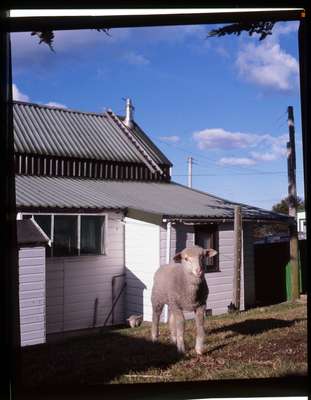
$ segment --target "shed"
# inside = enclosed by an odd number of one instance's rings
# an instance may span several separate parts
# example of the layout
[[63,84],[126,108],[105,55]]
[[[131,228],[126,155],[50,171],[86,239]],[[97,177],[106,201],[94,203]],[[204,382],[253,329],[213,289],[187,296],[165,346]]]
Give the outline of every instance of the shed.
[[31,219],[17,220],[17,239],[19,250],[18,256],[19,268],[19,291],[20,313],[20,322],[21,346],[43,343],[46,341],[46,292],[45,288],[46,262],[45,251],[49,239],[35,221]]

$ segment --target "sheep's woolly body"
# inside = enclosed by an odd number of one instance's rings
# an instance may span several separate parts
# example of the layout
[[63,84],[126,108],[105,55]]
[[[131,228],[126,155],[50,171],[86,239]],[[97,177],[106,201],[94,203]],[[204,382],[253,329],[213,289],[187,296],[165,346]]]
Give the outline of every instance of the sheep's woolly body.
[[[204,315],[208,293],[208,289],[204,274],[204,267],[203,261],[205,256],[212,257],[218,253],[213,249],[204,249],[198,246],[194,246],[186,249],[174,256],[174,262],[160,267],[155,274],[151,297],[152,307],[153,311],[152,320],[151,336],[153,341],[157,340],[159,333],[159,322],[161,313],[164,305],[167,304],[169,309],[169,320],[172,342],[176,343],[178,351],[185,352],[184,341],[184,318],[183,311],[194,311],[195,315],[197,332],[195,349],[198,354],[202,354],[203,350],[204,336]],[[175,263],[179,261],[182,263]]]
[[163,304],[167,304],[170,309],[179,308],[188,311],[195,311],[195,309],[206,304],[208,293],[208,289],[205,277],[199,278],[190,273],[181,264],[175,263],[171,263],[160,267],[156,272],[154,278],[154,283],[151,298],[152,303],[156,308],[163,306]]

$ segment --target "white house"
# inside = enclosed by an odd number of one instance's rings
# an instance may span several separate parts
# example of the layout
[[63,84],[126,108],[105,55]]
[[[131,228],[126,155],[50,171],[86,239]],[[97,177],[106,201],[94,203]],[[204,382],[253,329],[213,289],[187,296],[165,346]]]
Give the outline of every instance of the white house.
[[[171,163],[133,120],[131,104],[127,102],[126,117],[118,117],[111,111],[100,114],[83,112],[20,102],[14,102],[14,120],[17,209],[23,219],[33,218],[51,240],[51,247],[47,247],[46,272],[46,332],[51,333],[96,327],[105,324],[121,324],[129,314],[142,314],[148,322],[151,318],[150,293],[153,275],[160,264],[168,261],[176,252],[193,243],[216,248],[219,255],[206,265],[206,277],[210,292],[206,307],[215,314],[224,313],[232,300],[233,280],[233,233],[234,203],[200,191],[189,188],[171,181],[170,173]],[[287,221],[287,216],[241,204],[243,220],[243,240],[241,305],[246,308],[255,302],[255,287],[252,228],[257,222]]]
[[306,212],[304,211],[299,211],[301,212],[297,212],[297,226],[298,234],[300,239],[306,239]]

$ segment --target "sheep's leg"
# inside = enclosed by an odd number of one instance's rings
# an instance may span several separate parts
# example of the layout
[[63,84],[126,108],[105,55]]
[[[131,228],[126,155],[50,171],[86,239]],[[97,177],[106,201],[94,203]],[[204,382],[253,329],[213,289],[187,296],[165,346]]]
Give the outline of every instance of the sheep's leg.
[[177,340],[176,335],[176,323],[175,316],[172,310],[169,310],[169,324],[171,337],[171,341],[174,343],[176,343]]
[[158,339],[159,335],[159,326],[160,316],[163,308],[163,304],[162,306],[153,307],[152,322],[152,327],[151,331],[152,341],[154,342]]
[[196,340],[195,349],[197,354],[202,355],[203,351],[203,347],[205,335],[204,323],[204,319],[205,305],[204,307],[200,307],[195,311],[196,331],[197,329],[196,336]]
[[177,349],[180,353],[184,353],[185,352],[184,339],[184,316],[182,310],[178,309],[174,309],[173,312],[176,326],[177,342]]

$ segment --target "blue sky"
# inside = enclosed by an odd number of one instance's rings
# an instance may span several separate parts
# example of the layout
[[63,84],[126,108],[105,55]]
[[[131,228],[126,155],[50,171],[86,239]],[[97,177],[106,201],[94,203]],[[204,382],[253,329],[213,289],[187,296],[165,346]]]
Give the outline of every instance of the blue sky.
[[193,176],[193,187],[225,198],[269,209],[274,204],[287,195],[286,143],[288,136],[286,109],[290,104],[294,107],[296,131],[297,175],[298,196],[303,197],[303,173],[302,164],[297,22],[289,22],[276,24],[271,36],[260,42],[257,36],[250,37],[246,35],[206,39],[207,32],[214,26],[196,26],[112,29],[109,36],[95,30],[55,32],[54,53],[45,44],[38,45],[38,39],[27,33],[12,33],[13,79],[13,92],[15,99],[88,111],[100,112],[110,107],[116,114],[124,114],[124,98],[131,97],[135,107],[135,120],[154,141],[173,163],[173,180],[187,184],[187,156],[194,157]]

